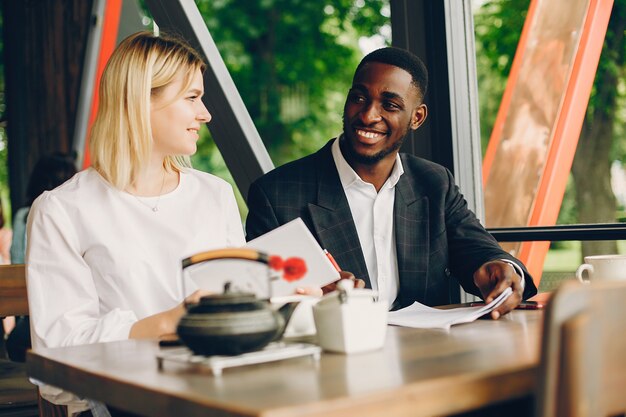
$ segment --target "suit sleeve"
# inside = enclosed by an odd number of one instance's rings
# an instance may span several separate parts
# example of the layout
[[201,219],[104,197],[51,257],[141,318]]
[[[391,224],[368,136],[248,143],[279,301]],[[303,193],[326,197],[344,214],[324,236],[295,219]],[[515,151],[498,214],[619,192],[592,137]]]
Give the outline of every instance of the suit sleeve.
[[246,221],[245,230],[246,228],[246,240],[249,241],[274,229],[280,225],[276,217],[275,211],[268,197],[266,192],[258,181],[251,184],[248,194],[247,203],[249,212]]
[[537,290],[531,277],[522,262],[503,250],[495,239],[480,223],[473,212],[468,208],[466,201],[455,184],[451,173],[446,170],[448,178],[448,190],[445,199],[445,210],[446,228],[448,235],[450,266],[452,274],[456,277],[467,292],[480,296],[480,292],[473,282],[473,274],[480,266],[489,261],[506,259],[520,266],[524,272],[525,278],[524,299],[536,294]]

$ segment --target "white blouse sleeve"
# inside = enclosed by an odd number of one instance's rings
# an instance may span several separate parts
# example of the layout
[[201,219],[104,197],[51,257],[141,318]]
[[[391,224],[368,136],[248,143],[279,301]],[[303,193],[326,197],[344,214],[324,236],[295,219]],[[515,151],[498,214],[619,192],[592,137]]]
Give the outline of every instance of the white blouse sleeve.
[[99,299],[89,266],[82,257],[80,230],[59,201],[47,191],[34,202],[28,220],[28,232],[26,262],[27,266],[27,288],[31,320],[32,343],[34,347],[56,347],[127,339],[132,325],[138,320],[133,311],[116,309],[101,315]]

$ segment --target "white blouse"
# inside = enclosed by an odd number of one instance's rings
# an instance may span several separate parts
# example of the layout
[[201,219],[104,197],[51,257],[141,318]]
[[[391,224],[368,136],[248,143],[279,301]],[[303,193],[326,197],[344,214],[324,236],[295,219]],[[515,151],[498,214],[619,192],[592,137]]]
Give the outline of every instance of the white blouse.
[[[228,183],[212,175],[191,169],[181,172],[178,188],[160,197],[137,197],[114,188],[91,168],[77,174],[63,185],[42,195],[34,202],[28,219],[27,282],[31,321],[32,342],[34,347],[56,347],[127,339],[132,325],[138,320],[174,307],[183,301],[181,277],[181,259],[201,251],[230,246],[242,246],[245,242],[241,221],[232,189]],[[159,211],[151,211],[156,204]]]

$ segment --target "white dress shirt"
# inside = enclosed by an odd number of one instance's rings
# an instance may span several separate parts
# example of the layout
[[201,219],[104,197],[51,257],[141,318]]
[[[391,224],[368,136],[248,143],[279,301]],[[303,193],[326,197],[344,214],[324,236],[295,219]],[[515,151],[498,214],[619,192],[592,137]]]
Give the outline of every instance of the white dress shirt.
[[373,289],[378,291],[381,298],[386,300],[390,309],[398,294],[399,278],[395,240],[393,209],[395,200],[395,187],[400,177],[404,173],[400,157],[396,155],[396,162],[389,177],[378,193],[373,185],[362,180],[347,162],[341,152],[339,145],[339,138],[332,145],[332,153],[342,186],[347,198],[359,238],[371,283]]

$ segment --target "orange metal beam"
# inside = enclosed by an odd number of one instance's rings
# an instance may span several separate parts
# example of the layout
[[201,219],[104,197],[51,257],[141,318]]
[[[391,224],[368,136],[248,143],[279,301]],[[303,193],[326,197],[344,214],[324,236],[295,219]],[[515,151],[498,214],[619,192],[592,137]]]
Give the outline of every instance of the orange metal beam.
[[[605,37],[613,5],[613,0],[591,0],[588,12],[582,32],[579,46],[574,62],[570,79],[556,126],[545,169],[537,193],[529,225],[551,225],[556,224],[567,182],[576,150]],[[520,255],[539,273],[541,272],[549,246],[549,242],[524,242],[520,250]]]
[[[553,123],[546,160],[536,190],[526,225],[555,225],[558,216],[582,126],[614,0],[590,0],[581,30],[581,34],[562,97],[561,103]],[[546,0],[532,0],[501,104],[483,163],[483,185],[485,189],[489,186],[489,177],[495,164],[509,164],[511,161],[496,161],[496,154],[501,143],[505,124],[511,113],[519,110],[510,106],[516,88],[526,49],[536,19],[542,17],[537,14],[539,3]],[[522,242],[517,255],[527,266],[538,286],[547,252],[549,248],[549,242]],[[525,226],[522,224],[509,224],[508,226]]]
[[108,60],[117,44],[117,37],[123,0],[107,0],[105,7],[99,57],[94,83],[94,87],[90,115],[88,123],[87,136],[85,144],[83,164],[83,168],[87,168],[90,164],[89,143],[89,133],[97,112],[98,107],[100,78]]

